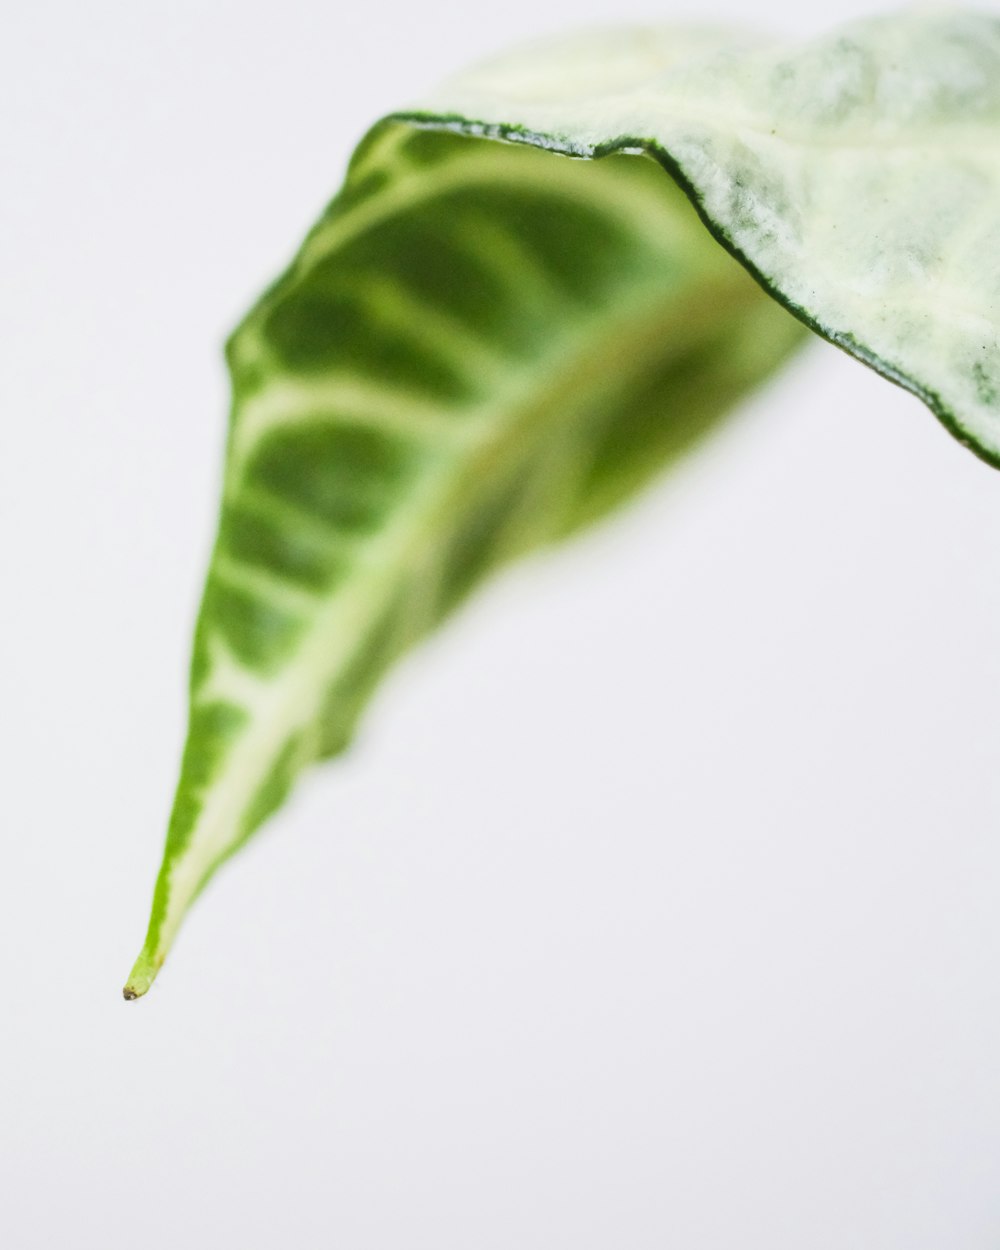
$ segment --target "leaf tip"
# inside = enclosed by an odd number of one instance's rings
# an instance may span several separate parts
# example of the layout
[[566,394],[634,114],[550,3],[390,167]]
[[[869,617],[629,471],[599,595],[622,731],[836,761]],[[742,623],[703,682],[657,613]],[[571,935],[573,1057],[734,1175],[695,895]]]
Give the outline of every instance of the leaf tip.
[[144,951],[136,961],[122,992],[125,1001],[132,1001],[145,995],[155,979],[162,961],[156,961]]

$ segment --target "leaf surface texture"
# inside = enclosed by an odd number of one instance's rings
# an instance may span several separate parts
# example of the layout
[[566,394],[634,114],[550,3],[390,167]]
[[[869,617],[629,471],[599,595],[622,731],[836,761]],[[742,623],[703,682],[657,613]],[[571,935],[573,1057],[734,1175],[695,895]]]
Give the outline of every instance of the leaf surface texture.
[[452,611],[485,575],[510,559],[569,534],[619,504],[705,433],[794,350],[805,323],[924,398],[953,431],[987,460],[1000,460],[1000,366],[998,362],[1000,23],[982,16],[885,18],[797,49],[718,31],[607,31],[518,52],[459,77],[416,107],[376,125],[356,151],[344,185],[291,264],[229,341],[233,399],[220,524],[194,640],[189,732],[146,942],[124,992],[133,998],[147,991],[191,902],[219,865],[283,802],[304,766],[345,749],[372,690],[394,661]]

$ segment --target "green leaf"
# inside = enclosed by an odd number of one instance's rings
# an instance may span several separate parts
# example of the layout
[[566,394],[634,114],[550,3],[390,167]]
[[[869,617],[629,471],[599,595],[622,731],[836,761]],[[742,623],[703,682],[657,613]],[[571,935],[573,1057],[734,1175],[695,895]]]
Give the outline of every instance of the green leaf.
[[655,155],[688,192],[710,231],[809,327],[923,399],[958,439],[995,466],[1000,457],[1000,17],[931,9],[867,20],[804,46],[715,30],[628,30],[587,34],[511,54],[456,78],[411,112],[413,119],[530,143],[587,158],[624,149]]
[[195,636],[189,732],[146,942],[124,990],[127,998],[148,990],[191,902],[218,866],[282,803],[304,766],[345,749],[373,688],[398,656],[444,619],[483,577],[507,560],[571,533],[624,500],[707,431],[795,348],[804,322],[924,398],[948,426],[985,458],[1000,461],[1000,367],[997,348],[1000,23],[962,15],[885,19],[797,50],[714,32],[607,31],[514,54],[457,79],[419,107],[376,125],[354,154],[345,184],[288,269],[239,327],[228,346],[234,398],[219,529]]

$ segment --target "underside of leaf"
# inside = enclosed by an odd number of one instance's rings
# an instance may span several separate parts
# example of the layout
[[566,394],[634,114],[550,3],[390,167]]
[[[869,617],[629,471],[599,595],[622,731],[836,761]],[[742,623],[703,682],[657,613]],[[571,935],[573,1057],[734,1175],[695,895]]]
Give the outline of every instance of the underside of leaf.
[[687,191],[710,231],[782,302],[812,329],[923,399],[958,439],[993,465],[1000,461],[1000,17],[934,9],[862,21],[805,46],[716,30],[633,29],[586,34],[515,52],[457,77],[404,116],[468,133],[488,134],[585,157],[626,150],[653,154]]
[[288,269],[233,335],[228,348],[234,395],[220,525],[194,641],[189,732],[147,939],[124,992],[134,998],[148,990],[191,902],[219,865],[282,803],[303,767],[346,747],[372,690],[394,660],[442,620],[490,570],[604,515],[694,442],[795,348],[804,322],[922,397],[982,457],[1000,459],[996,122],[1000,107],[1000,34],[990,18],[956,18],[875,22],[797,52],[705,31],[607,33],[516,55],[462,77],[416,109],[378,124],[355,152],[345,184]]

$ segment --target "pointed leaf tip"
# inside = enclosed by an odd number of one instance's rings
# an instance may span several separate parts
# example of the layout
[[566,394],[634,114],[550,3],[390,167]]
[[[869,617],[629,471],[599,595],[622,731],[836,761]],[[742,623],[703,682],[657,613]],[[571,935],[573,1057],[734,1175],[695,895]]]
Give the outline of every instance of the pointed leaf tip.
[[136,961],[122,992],[125,1001],[132,1001],[145,995],[148,991],[156,977],[160,965],[143,952]]

